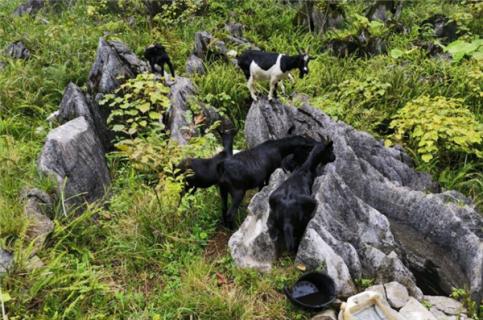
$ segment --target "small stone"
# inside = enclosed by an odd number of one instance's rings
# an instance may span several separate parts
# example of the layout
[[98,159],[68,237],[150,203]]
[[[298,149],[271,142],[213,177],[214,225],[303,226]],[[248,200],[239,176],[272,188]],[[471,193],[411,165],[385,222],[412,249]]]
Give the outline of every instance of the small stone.
[[28,222],[28,227],[26,233],[26,240],[34,244],[32,253],[34,253],[41,249],[47,237],[54,229],[54,225],[53,223],[46,214],[50,213],[52,202],[48,194],[38,189],[33,189],[27,190],[22,193],[21,197],[26,203],[24,208],[24,212]]
[[378,285],[374,285],[370,287],[369,287],[364,291],[373,291],[378,293],[385,299],[383,300],[387,300],[386,291],[385,293],[384,285],[380,284]]
[[413,297],[410,297],[408,302],[407,303],[399,312],[402,316],[409,320],[437,320],[435,316]]
[[13,258],[12,254],[9,253],[0,248],[0,273],[4,273],[8,271],[8,270],[11,266],[13,262]]
[[447,315],[457,315],[461,313],[465,313],[466,311],[461,302],[448,297],[442,296],[424,296],[424,300],[425,300],[431,305],[431,309],[437,309]]
[[30,50],[26,47],[22,41],[16,41],[8,46],[5,50],[5,54],[15,59],[23,59],[25,60],[30,58]]
[[337,320],[337,318],[335,310],[331,309],[327,309],[317,314],[313,317],[312,316],[311,320]]
[[399,283],[394,281],[389,283],[384,284],[384,288],[385,288],[387,299],[390,305],[394,308],[399,309],[401,308],[408,302],[409,298],[408,290],[404,286]]
[[32,271],[36,269],[38,269],[44,266],[44,264],[41,260],[37,255],[33,255],[28,261],[26,268],[27,271]]

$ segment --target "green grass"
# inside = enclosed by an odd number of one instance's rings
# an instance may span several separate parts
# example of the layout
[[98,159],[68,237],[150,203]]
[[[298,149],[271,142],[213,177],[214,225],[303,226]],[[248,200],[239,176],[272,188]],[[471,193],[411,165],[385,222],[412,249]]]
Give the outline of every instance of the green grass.
[[[465,60],[457,64],[427,57],[418,49],[399,60],[383,55],[367,59],[346,58],[338,59],[319,50],[325,40],[324,36],[313,35],[292,24],[296,11],[275,1],[245,1],[213,0],[196,15],[155,17],[151,22],[138,11],[137,2],[124,11],[111,12],[102,6],[104,2],[81,0],[75,6],[62,10],[44,9],[35,17],[13,17],[9,14],[21,1],[14,0],[0,3],[0,49],[17,40],[22,40],[31,49],[32,58],[26,61],[17,61],[0,55],[7,67],[0,71],[0,246],[15,252],[15,268],[1,279],[1,289],[13,298],[5,304],[9,319],[219,319],[308,319],[310,315],[291,308],[281,292],[283,285],[299,276],[291,259],[283,259],[266,275],[235,268],[226,247],[227,237],[217,229],[220,207],[216,188],[203,190],[183,200],[179,209],[176,185],[167,181],[153,189],[151,177],[115,155],[108,155],[113,182],[110,199],[103,205],[93,204],[80,216],[66,218],[56,204],[55,230],[38,256],[45,265],[34,271],[26,270],[31,249],[24,236],[27,225],[19,195],[24,187],[37,187],[54,194],[54,185],[36,171],[36,161],[49,128],[44,118],[57,108],[68,81],[84,86],[94,58],[99,36],[122,40],[139,55],[149,43],[164,42],[179,74],[184,73],[184,64],[193,47],[194,33],[205,29],[220,37],[226,33],[222,27],[227,20],[236,20],[246,25],[245,36],[263,49],[295,54],[297,46],[306,49],[318,58],[310,63],[310,74],[302,80],[286,84],[288,94],[307,93],[315,106],[381,138],[390,134],[387,125],[393,115],[409,101],[423,95],[461,98],[481,123],[482,65],[474,60]],[[230,64],[215,62],[207,64],[207,75],[194,77],[200,100],[230,115],[241,128],[249,106],[249,95],[242,73]],[[473,199],[480,209],[483,205],[482,168],[479,159],[461,154],[441,157],[427,165],[414,156],[419,169],[432,173],[447,188],[456,189]],[[401,19],[404,24],[411,27],[407,34],[389,34],[388,49],[410,50],[418,35],[416,24],[434,13],[443,12],[456,16],[476,10],[470,6],[433,0],[406,2]],[[374,83],[390,84],[383,95],[362,100],[356,85],[370,80]],[[185,152],[199,155],[214,151],[214,144],[208,140],[208,147],[201,143]],[[481,18],[465,22],[472,37],[481,29]],[[349,16],[363,11],[364,2],[345,4]],[[242,148],[245,142],[240,132],[235,145]],[[150,137],[147,141],[155,145],[164,141],[152,142],[159,137]],[[346,80],[352,81],[350,86],[341,85]],[[238,218],[242,220],[246,212],[241,212]],[[96,9],[88,14],[89,5]],[[377,90],[369,86],[368,93]]]

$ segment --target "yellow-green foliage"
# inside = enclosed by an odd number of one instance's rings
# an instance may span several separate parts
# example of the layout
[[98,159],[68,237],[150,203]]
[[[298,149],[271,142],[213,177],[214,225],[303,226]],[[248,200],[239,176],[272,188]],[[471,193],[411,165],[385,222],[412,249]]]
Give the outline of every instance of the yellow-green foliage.
[[393,138],[399,141],[404,140],[408,140],[411,145],[417,147],[417,151],[421,156],[423,161],[428,162],[440,153],[449,152],[476,153],[480,158],[483,154],[477,149],[477,145],[481,143],[482,139],[482,129],[480,124],[476,120],[474,115],[462,104],[462,100],[447,98],[439,96],[433,98],[426,96],[422,96],[407,103],[396,115],[390,126],[396,130]]
[[131,79],[124,83],[112,94],[108,94],[101,100],[100,105],[107,106],[112,109],[107,121],[112,130],[119,133],[123,133],[132,137],[154,128],[159,127],[160,123],[161,112],[166,110],[169,105],[169,99],[167,96],[170,90],[160,81],[155,79],[153,74],[142,73],[138,75],[135,79]]

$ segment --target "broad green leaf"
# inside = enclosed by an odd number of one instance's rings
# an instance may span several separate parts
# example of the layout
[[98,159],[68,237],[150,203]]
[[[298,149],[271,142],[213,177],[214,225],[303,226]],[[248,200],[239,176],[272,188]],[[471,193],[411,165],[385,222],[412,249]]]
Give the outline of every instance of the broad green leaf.
[[425,162],[429,162],[432,158],[433,160],[433,155],[429,154],[423,154],[422,156],[422,160]]
[[113,126],[112,129],[113,131],[118,132],[123,132],[121,131],[125,130],[125,126],[121,124],[117,124]]
[[146,103],[143,103],[137,106],[137,109],[141,111],[143,113],[147,113],[145,112],[149,111],[150,107],[151,106],[149,102],[144,102]]
[[0,293],[0,298],[3,302],[7,302],[11,300],[12,299],[10,295],[8,294],[10,293],[4,292],[1,295]]
[[157,112],[151,111],[153,112],[149,112],[149,117],[154,120],[159,120],[161,118],[161,114]]

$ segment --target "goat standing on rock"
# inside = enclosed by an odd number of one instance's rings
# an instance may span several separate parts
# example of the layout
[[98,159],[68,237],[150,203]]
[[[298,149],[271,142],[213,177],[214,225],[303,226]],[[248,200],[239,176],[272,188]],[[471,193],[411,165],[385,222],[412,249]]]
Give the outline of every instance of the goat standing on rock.
[[164,71],[164,65],[167,64],[170,70],[172,77],[175,78],[175,74],[174,67],[166,50],[164,46],[160,44],[154,44],[146,48],[144,54],[145,59],[149,61],[151,68],[151,72],[156,72],[156,64],[160,68],[162,76],[165,76]]
[[316,173],[316,169],[319,163],[324,165],[335,160],[332,141],[326,144],[320,143],[314,146],[310,154],[304,164],[298,169],[270,195],[269,200],[271,211],[267,223],[271,237],[276,241],[281,234],[284,241],[286,249],[291,253],[295,253],[301,238],[316,206],[316,201],[311,197],[312,191],[312,186]]
[[[293,80],[293,79],[289,72],[294,69],[299,69],[301,79],[309,72],[308,65],[309,61],[313,58],[299,50],[299,55],[290,56],[282,54],[252,50],[248,50],[238,57],[237,60],[239,66],[243,71],[248,81],[247,85],[253,100],[257,100],[254,87],[254,80],[269,80],[270,84],[270,89],[268,97],[269,102],[273,99],[274,93],[276,96],[276,90],[278,82],[289,77]],[[282,83],[282,90],[285,91]]]
[[[247,190],[255,188],[260,188],[265,185],[270,176],[277,168],[281,166],[282,160],[296,149],[301,147],[312,148],[315,143],[312,139],[306,138],[302,136],[291,136],[282,139],[267,141],[251,149],[243,151],[227,158],[218,165],[220,194],[222,199],[222,212],[223,224],[229,228],[233,228],[234,217],[242,201]],[[229,193],[232,199],[232,203],[230,208],[227,212],[228,198]]]

